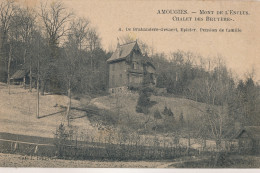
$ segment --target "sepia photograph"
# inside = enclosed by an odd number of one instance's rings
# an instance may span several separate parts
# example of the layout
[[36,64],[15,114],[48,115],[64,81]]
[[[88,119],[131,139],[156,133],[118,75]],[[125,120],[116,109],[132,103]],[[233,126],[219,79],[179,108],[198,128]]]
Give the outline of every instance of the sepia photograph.
[[160,168],[160,170],[198,168],[214,169],[219,168],[260,168],[260,6],[260,2],[247,0],[235,1],[231,0],[215,1],[206,0],[202,1],[188,0],[184,1],[156,0],[110,0],[104,1],[86,0],[0,0],[0,169],[13,168]]

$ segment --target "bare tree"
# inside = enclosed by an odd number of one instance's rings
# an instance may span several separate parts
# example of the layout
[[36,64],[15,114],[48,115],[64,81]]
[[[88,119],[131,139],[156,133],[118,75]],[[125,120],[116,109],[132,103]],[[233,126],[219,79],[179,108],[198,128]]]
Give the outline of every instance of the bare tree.
[[[209,74],[200,80],[202,85],[201,84],[201,89],[200,94],[203,94],[205,101],[206,105],[205,109],[198,108],[203,114],[205,119],[202,123],[207,123],[203,125],[208,127],[210,134],[209,136],[214,139],[216,143],[216,147],[217,151],[221,151],[221,143],[225,134],[223,133],[229,128],[231,128],[230,124],[230,117],[226,114],[228,114],[227,108],[227,104],[229,100],[229,85],[225,70],[225,65],[219,60],[215,65],[213,61],[208,61],[208,68]],[[203,134],[202,138],[205,138],[205,134]],[[213,71],[210,67],[214,67]]]
[[[67,10],[61,2],[57,1],[52,3],[47,8],[47,3],[43,4],[42,2],[41,7],[41,9],[40,16],[43,22],[44,27],[45,29],[45,33],[47,37],[49,50],[50,53],[49,58],[51,59],[46,59],[44,71],[46,72],[43,74],[41,74],[42,80],[41,94],[43,95],[45,90],[46,81],[48,77],[52,84],[57,84],[57,80],[55,75],[52,74],[56,74],[57,67],[57,63],[54,63],[57,61],[58,57],[58,48],[60,39],[66,35],[70,29],[71,28],[67,25],[70,21],[73,14],[72,13],[67,11]],[[49,76],[52,75],[51,77]]]
[[94,69],[93,60],[93,51],[98,47],[100,47],[100,39],[95,29],[93,28],[91,29],[90,30],[88,34],[89,48],[89,49],[91,52],[90,60],[91,66],[91,70],[92,72],[96,69]]
[[[32,63],[31,56],[29,56],[30,51],[29,46],[30,48],[33,37],[33,33],[35,29],[36,15],[36,14],[33,10],[28,8],[24,9],[20,8],[14,18],[13,22],[16,23],[17,27],[16,28],[17,31],[16,31],[19,36],[21,40],[24,45],[23,60],[24,68],[26,68],[26,63],[29,63],[30,79],[30,92],[32,89]],[[23,83],[25,89],[26,87],[26,72],[23,79]],[[29,58],[28,57],[31,59],[27,60]],[[27,71],[27,69],[24,70]]]
[[83,18],[79,18],[77,19],[72,21],[71,26],[70,34],[69,35],[69,39],[72,41],[74,41],[79,50],[83,50],[81,49],[86,48],[88,39],[89,31],[89,21],[87,19]]
[[58,1],[50,4],[49,8],[47,8],[47,2],[45,5],[41,3],[41,11],[40,16],[44,24],[45,29],[47,36],[48,42],[52,52],[52,57],[55,57],[56,49],[59,43],[59,39],[67,34],[67,33],[70,29],[66,24],[70,21],[73,14],[72,13],[67,11],[67,10],[64,6],[60,1]]
[[[1,59],[0,64],[1,70],[4,69],[3,72],[3,76],[5,76],[6,72],[8,69],[10,62],[9,63],[10,57],[10,46],[9,49],[9,53],[7,53],[8,47],[8,40],[9,32],[11,27],[11,23],[12,19],[16,12],[16,7],[14,3],[14,1],[2,1],[0,5],[0,22],[1,40]],[[7,78],[3,77],[2,79],[3,81]]]
[[73,81],[75,77],[74,75],[77,73],[75,73],[77,66],[76,67],[77,61],[77,50],[72,44],[72,46],[68,46],[65,48],[64,55],[64,60],[61,62],[63,63],[62,67],[66,69],[62,70],[64,72],[64,76],[67,82],[67,91],[68,101],[66,115],[68,123],[68,127],[70,124],[70,120],[71,102],[71,90],[73,86]]

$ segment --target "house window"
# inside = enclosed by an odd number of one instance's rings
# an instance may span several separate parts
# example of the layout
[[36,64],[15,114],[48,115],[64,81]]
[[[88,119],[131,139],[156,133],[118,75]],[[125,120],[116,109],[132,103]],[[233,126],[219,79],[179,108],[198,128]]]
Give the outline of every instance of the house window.
[[138,63],[134,62],[133,61],[132,68],[136,70],[138,67]]
[[137,61],[136,65],[136,69],[139,70],[139,63]]

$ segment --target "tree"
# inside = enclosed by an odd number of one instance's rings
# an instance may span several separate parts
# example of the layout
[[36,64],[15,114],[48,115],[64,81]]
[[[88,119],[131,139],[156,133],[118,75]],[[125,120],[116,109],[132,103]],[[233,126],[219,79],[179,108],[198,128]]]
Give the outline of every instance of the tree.
[[183,112],[181,112],[179,118],[179,123],[181,126],[182,127],[183,127],[185,122],[184,121]]
[[76,82],[75,83],[75,79],[77,74],[77,68],[79,64],[78,62],[79,58],[78,44],[74,44],[76,43],[72,41],[74,40],[69,40],[66,44],[66,46],[63,51],[63,58],[60,63],[63,65],[60,66],[60,71],[62,75],[62,78],[65,79],[67,86],[68,106],[67,104],[66,118],[67,116],[68,125],[70,125],[70,119],[71,101],[71,90],[74,86]]
[[258,125],[260,121],[260,120],[257,115],[259,112],[258,106],[259,102],[259,89],[251,77],[249,77],[244,81],[240,80],[235,90],[235,94],[234,95],[233,100],[234,101],[229,103],[229,112],[234,115],[234,118],[238,120],[243,126]]
[[[232,99],[230,91],[230,85],[231,85],[227,71],[225,65],[221,59],[217,59],[216,64],[209,62],[209,75],[205,77],[203,83],[205,87],[205,100],[207,104],[206,106],[206,110],[201,110],[206,119],[207,124],[206,125],[210,132],[210,137],[215,140],[216,146],[218,153],[221,149],[221,143],[225,134],[229,129],[233,128],[234,124],[232,120],[232,117],[227,115],[228,103],[230,99]],[[211,72],[210,68],[215,65],[215,67]]]
[[56,1],[52,3],[51,3],[48,9],[47,6],[47,2],[45,5],[41,3],[41,11],[40,16],[43,22],[47,36],[48,42],[50,49],[51,53],[51,57],[53,58],[57,57],[57,50],[59,43],[59,39],[67,34],[67,33],[70,29],[71,28],[65,25],[71,20],[72,14],[71,12],[67,12],[67,10],[64,6],[60,1]]
[[168,109],[166,105],[164,108],[163,114],[162,112],[163,115],[167,115],[168,113]]
[[65,147],[63,147],[67,144],[68,136],[69,138],[69,134],[66,130],[64,124],[61,123],[56,131],[55,136],[55,138],[54,143],[57,149],[58,155],[59,156],[61,157],[63,155]]
[[44,69],[45,73],[41,75],[43,79],[42,92],[40,93],[44,94],[45,87],[47,78],[50,82],[54,90],[55,90],[58,85],[59,88],[59,77],[54,75],[57,74],[57,60],[59,57],[58,51],[59,49],[59,43],[60,39],[66,35],[70,29],[70,28],[67,24],[71,20],[72,14],[71,12],[67,12],[67,10],[61,2],[57,1],[56,1],[52,3],[51,3],[49,7],[47,7],[47,2],[44,6],[43,2],[41,5],[41,9],[40,16],[42,20],[47,38],[48,42],[48,48],[49,48],[48,52],[50,52],[50,56],[48,60],[48,56],[45,64],[46,64]]
[[0,30],[1,38],[0,42],[1,46],[1,50],[0,69],[0,80],[2,81],[6,81],[7,77],[8,69],[9,66],[10,68],[10,52],[11,48],[9,43],[8,42],[9,32],[11,27],[11,23],[12,19],[16,12],[16,7],[14,3],[14,1],[2,1],[0,5]]
[[[162,119],[162,117],[158,109],[156,109],[154,113],[155,126],[154,129],[156,131],[158,127],[157,120]],[[155,135],[156,135],[156,134],[155,133]]]
[[88,45],[87,44],[89,43],[87,43],[89,39],[88,40],[89,28],[89,23],[90,23],[87,19],[83,18],[78,18],[74,20],[73,20],[70,25],[70,31],[68,35],[68,40],[70,40],[70,42],[74,42],[74,44],[78,47],[79,51],[80,51],[85,48],[86,49]]
[[152,89],[150,87],[144,86],[139,90],[139,97],[137,102],[136,111],[137,112],[147,114],[149,113],[149,109],[152,105],[151,101],[150,100]]
[[168,116],[171,116],[174,120],[174,115],[170,107],[168,110]]
[[[33,33],[34,33],[36,28],[35,24],[36,20],[36,13],[31,9],[27,8],[25,9],[19,8],[17,13],[14,17],[13,22],[16,23],[16,32],[18,35],[20,41],[22,42],[23,46],[23,67],[25,71],[27,71],[27,67],[29,66],[30,76],[30,91],[32,91],[32,60],[30,54],[31,49],[28,48],[32,46]],[[25,75],[23,81],[24,88],[26,88],[26,72]]]
[[154,118],[157,119],[162,119],[162,117],[158,109],[156,109],[156,111],[154,113]]
[[93,65],[93,53],[94,55],[93,51],[100,46],[100,39],[96,32],[97,31],[93,28],[92,30],[91,28],[88,34],[88,40],[89,44],[88,46],[90,50],[90,61],[91,71],[93,72],[95,69]]

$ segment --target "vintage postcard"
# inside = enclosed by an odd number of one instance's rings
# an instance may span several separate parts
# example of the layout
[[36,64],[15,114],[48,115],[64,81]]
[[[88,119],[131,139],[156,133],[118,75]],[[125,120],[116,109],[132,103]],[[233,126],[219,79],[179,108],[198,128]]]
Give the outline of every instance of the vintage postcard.
[[260,14],[260,1],[216,1],[122,0],[95,1],[87,0],[0,0],[0,167],[73,168],[260,168]]

